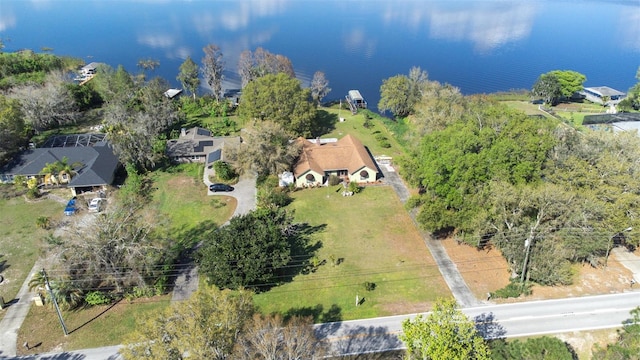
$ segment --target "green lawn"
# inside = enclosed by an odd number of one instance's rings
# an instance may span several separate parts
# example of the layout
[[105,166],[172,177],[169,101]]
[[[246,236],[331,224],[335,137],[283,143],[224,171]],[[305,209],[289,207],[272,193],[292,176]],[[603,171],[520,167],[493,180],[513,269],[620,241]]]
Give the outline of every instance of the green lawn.
[[[374,116],[370,121],[373,126],[368,129],[364,127],[365,119],[365,115],[362,111],[354,115],[348,110],[333,108],[323,108],[319,110],[320,115],[324,117],[329,117],[335,120],[334,129],[321,137],[326,138],[341,138],[347,134],[350,134],[358,138],[369,150],[374,156],[385,155],[395,157],[402,155],[404,151],[397,142],[394,137],[383,124],[382,120]],[[391,146],[387,148],[382,147],[375,136],[384,136]],[[344,122],[337,121],[340,118],[345,118]]]
[[[23,196],[6,199],[0,198],[0,242],[0,274],[4,277],[4,281],[0,284],[0,294],[7,303],[14,299],[39,255],[42,239],[47,235],[48,231],[36,227],[36,218],[40,216],[50,217],[53,222],[59,221],[63,216],[64,205],[50,200],[42,199],[28,203]],[[0,317],[4,317],[4,312],[0,311]]]
[[173,167],[169,171],[155,171],[152,176],[154,189],[152,205],[156,207],[160,213],[165,215],[169,220],[172,229],[181,231],[190,229],[205,221],[210,221],[219,226],[228,220],[235,210],[237,203],[234,197],[222,196],[207,196],[207,189],[202,180],[202,164],[187,164]]
[[18,345],[18,355],[22,355],[56,351],[60,351],[60,344],[66,351],[71,350],[115,345],[121,343],[125,335],[133,330],[136,318],[144,314],[164,308],[169,305],[171,295],[145,299],[141,299],[132,304],[124,300],[112,306],[98,306],[78,311],[63,311],[63,318],[69,334],[65,337],[54,308],[50,306],[44,306],[40,307],[32,306],[25,322],[19,331],[17,344],[27,342],[32,345],[41,344],[37,347],[29,351]]
[[[319,259],[326,262],[314,273],[300,274],[291,282],[274,288],[267,292],[256,295],[255,300],[262,312],[311,315],[318,321],[346,320],[415,312],[428,310],[436,298],[451,295],[421,237],[390,186],[366,187],[362,192],[351,197],[340,196],[341,186],[302,190],[293,193],[294,200],[289,207],[294,210],[296,220],[320,229],[312,235],[313,241],[321,241],[322,245],[318,252]],[[364,281],[377,284],[374,291],[366,291],[363,285]],[[364,300],[361,306],[355,307],[355,295]],[[340,264],[333,266],[331,259],[342,259]]]

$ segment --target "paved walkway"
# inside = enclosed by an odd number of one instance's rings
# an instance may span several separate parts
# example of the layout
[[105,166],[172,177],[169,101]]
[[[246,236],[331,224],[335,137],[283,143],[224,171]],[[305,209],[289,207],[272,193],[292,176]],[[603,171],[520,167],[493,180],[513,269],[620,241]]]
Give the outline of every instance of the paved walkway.
[[615,247],[611,252],[622,265],[633,273],[633,276],[637,284],[640,284],[640,257],[636,256],[633,252],[628,251],[625,247]]
[[[460,307],[471,307],[481,305],[481,303],[476,299],[458,270],[456,265],[451,260],[441,242],[432,238],[430,234],[422,230],[416,219],[416,215],[415,211],[410,211],[409,213],[414,223],[423,237],[425,243],[437,264],[440,272]],[[403,204],[409,199],[410,195],[409,191],[400,177],[391,166],[379,165],[382,171],[384,176],[383,182],[390,184]]]
[[[246,175],[241,177],[238,183],[234,185],[234,191],[230,192],[210,192],[208,188],[211,183],[209,179],[212,169],[205,166],[205,170],[203,176],[203,183],[207,186],[207,191],[209,196],[223,195],[235,197],[237,201],[237,205],[232,217],[245,214],[256,208],[257,191],[256,184],[256,175]],[[180,301],[188,299],[198,288],[199,278],[197,268],[193,262],[188,267],[184,267],[178,275],[174,284],[174,289],[172,297],[172,301]]]
[[15,299],[5,299],[5,301],[11,305],[1,311],[5,312],[3,319],[0,322],[0,358],[16,356],[17,350],[17,342],[18,332],[30,309],[32,301],[33,295],[29,289],[28,283],[34,274],[42,269],[37,261],[26,278]]

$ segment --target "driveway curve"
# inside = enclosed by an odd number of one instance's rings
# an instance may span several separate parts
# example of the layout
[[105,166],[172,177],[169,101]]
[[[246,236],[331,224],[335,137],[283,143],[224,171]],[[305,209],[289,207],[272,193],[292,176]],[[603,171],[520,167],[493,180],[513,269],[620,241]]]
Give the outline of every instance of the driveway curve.
[[[481,305],[481,303],[476,299],[458,270],[456,265],[449,257],[444,247],[441,242],[432,238],[430,234],[422,230],[416,220],[416,215],[415,211],[410,211],[409,214],[422,236],[427,247],[435,260],[439,270],[457,302],[462,307],[471,307]],[[410,198],[410,192],[400,177],[391,166],[380,164],[379,167],[384,175],[383,182],[391,186],[397,194],[400,200],[403,205]]]
[[[211,196],[221,196],[221,195],[234,197],[237,201],[237,205],[232,217],[246,214],[255,209],[257,205],[257,193],[256,182],[257,176],[254,174],[248,174],[241,176],[239,181],[234,186],[234,190],[230,192],[213,192],[208,190],[209,186],[213,183],[208,179],[213,171],[209,167],[205,166],[205,170],[203,176],[203,181],[207,188],[208,195]],[[192,261],[190,265],[183,267],[175,280],[172,301],[180,301],[188,299],[197,289],[199,281],[197,268]]]

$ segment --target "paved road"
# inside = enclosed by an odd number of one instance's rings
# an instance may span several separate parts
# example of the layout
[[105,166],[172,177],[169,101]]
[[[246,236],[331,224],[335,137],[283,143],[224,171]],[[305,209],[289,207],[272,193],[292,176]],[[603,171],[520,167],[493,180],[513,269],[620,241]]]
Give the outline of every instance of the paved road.
[[[553,300],[538,301],[464,308],[463,312],[476,322],[476,326],[485,338],[516,337],[620,327],[623,321],[630,318],[629,311],[640,305],[640,291],[625,293]],[[404,349],[404,345],[397,337],[401,330],[402,321],[408,318],[413,318],[416,314],[319,324],[315,326],[317,334],[329,342],[335,355],[359,354]],[[26,357],[21,359],[56,359],[91,360],[118,359],[117,346],[103,348],[89,349],[63,353]]]
[[[441,242],[432,238],[427,232],[421,230],[421,226],[417,223],[415,212],[409,212],[410,215],[417,229],[420,231],[426,245],[432,255],[438,266],[439,270],[457,302],[462,307],[469,307],[481,304],[475,297],[458,270],[456,265],[451,260]],[[394,189],[403,205],[409,199],[410,193],[403,181],[393,169],[384,165],[379,165],[384,175],[384,182],[390,185]]]
[[[620,327],[623,321],[630,318],[629,311],[640,305],[640,292],[630,292],[628,293],[519,303],[466,308],[462,311],[476,321],[478,329],[485,338],[517,337]],[[321,324],[316,325],[316,331],[330,342],[335,353],[343,355],[404,349],[404,344],[396,337],[401,331],[401,322],[416,315],[402,315],[389,317]]]

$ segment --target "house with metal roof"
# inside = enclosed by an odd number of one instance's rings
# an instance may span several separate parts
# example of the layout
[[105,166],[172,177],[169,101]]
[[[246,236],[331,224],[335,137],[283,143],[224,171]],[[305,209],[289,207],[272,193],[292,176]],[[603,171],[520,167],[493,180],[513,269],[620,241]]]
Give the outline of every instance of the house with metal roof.
[[172,139],[167,141],[166,153],[169,158],[176,162],[196,162],[205,163],[209,165],[218,160],[223,160],[223,151],[225,146],[235,145],[239,145],[241,141],[239,136],[216,137],[212,135],[210,130],[199,127],[194,127],[189,129],[181,128],[181,133],[178,139]]
[[[0,169],[0,182],[7,183],[13,182],[15,176],[21,175],[27,178],[37,178],[42,185],[61,185],[70,188],[74,196],[80,193],[99,190],[103,190],[114,181],[116,172],[119,166],[119,162],[104,134],[78,134],[74,135],[64,135],[51,137],[44,143],[43,147],[26,150],[16,156],[7,164]],[[63,174],[63,178],[54,180],[51,174],[44,174],[42,170],[49,165],[57,162],[65,162],[71,166],[72,170],[71,174]]]
[[379,177],[378,169],[368,150],[356,137],[349,134],[336,141],[323,141],[319,139],[308,139],[298,138],[302,148],[301,153],[293,168],[296,187],[316,186],[326,184],[331,175],[337,176],[347,181],[361,183],[368,183],[375,182]]
[[606,86],[601,86],[599,87],[585,87],[580,93],[588,100],[592,102],[601,104],[606,105],[614,105],[618,103],[626,97],[626,93],[617,90]]

